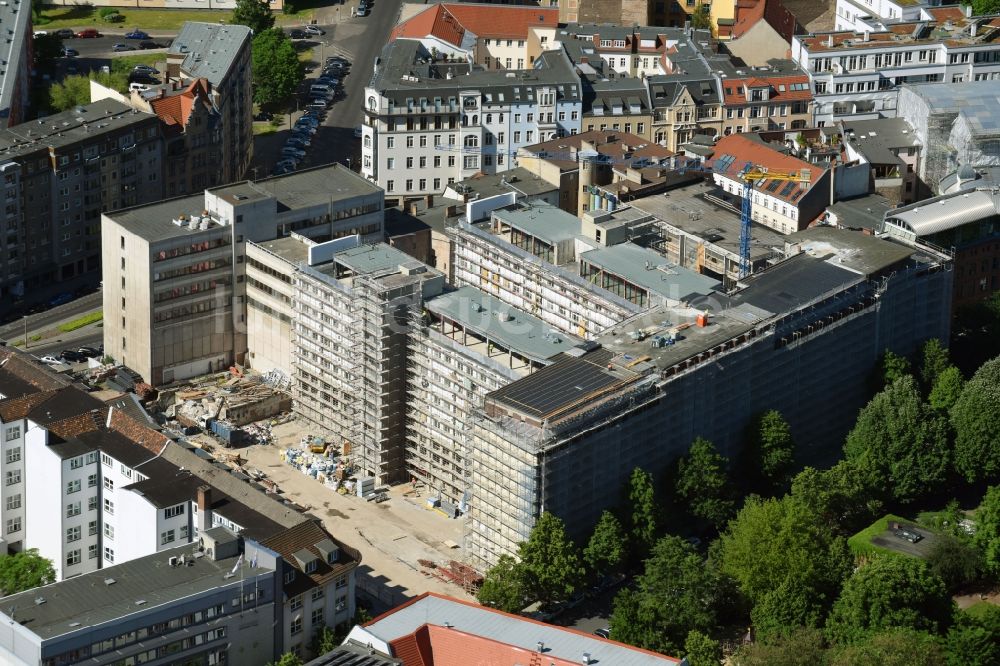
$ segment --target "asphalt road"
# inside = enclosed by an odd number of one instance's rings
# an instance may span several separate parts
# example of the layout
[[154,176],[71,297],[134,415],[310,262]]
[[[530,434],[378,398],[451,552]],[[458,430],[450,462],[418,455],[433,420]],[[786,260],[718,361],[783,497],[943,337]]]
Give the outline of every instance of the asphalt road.
[[[60,306],[55,307],[40,313],[29,315],[27,324],[29,332],[49,328],[60,321],[101,309],[103,305],[102,293],[98,292],[87,294],[75,300]],[[0,339],[13,340],[24,338],[24,320],[20,319],[15,322],[10,323],[0,327]],[[81,342],[78,346],[85,344]]]
[[[73,339],[70,341],[57,340],[34,343],[30,343],[27,349],[20,347],[29,353],[39,357],[49,354],[58,357],[63,350],[70,349],[75,350],[81,347],[88,346],[98,348],[103,342],[103,335],[92,335],[77,339]],[[85,367],[85,362],[82,367]]]
[[[376,0],[371,13],[365,17],[351,17],[351,9],[357,2],[349,2],[336,11],[336,7],[321,9],[320,19],[333,13],[335,22],[320,26],[326,31],[325,35],[297,41],[299,48],[312,48],[315,71],[309,72],[300,89],[303,100],[308,97],[307,91],[312,82],[321,72],[324,59],[336,55],[342,55],[352,62],[351,71],[342,83],[344,93],[329,110],[326,118],[314,137],[303,167],[314,166],[335,162],[346,163],[349,158],[353,169],[357,170],[360,157],[360,140],[354,137],[354,127],[361,125],[364,91],[372,76],[374,61],[385,45],[399,15],[402,0]],[[256,138],[254,164],[260,177],[269,174],[274,164],[280,160],[279,153],[289,133],[286,129]]]

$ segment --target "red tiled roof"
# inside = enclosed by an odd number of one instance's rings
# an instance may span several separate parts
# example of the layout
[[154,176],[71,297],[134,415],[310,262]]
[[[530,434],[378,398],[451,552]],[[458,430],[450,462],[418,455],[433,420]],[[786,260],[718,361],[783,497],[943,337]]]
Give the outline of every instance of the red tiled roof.
[[151,100],[150,104],[154,112],[164,122],[169,125],[186,126],[193,110],[197,102],[201,102],[207,105],[211,104],[209,96],[207,79],[196,79],[181,92],[171,95]]
[[390,36],[390,41],[400,38],[420,38],[432,35],[446,42],[459,46],[467,30],[479,38],[495,38],[526,39],[530,27],[556,27],[558,23],[558,9],[521,6],[509,6],[441,3],[430,7],[394,28]]
[[[280,554],[290,565],[295,566],[294,553],[305,549],[319,559],[315,571],[311,573],[300,572],[290,585],[286,585],[286,592],[292,597],[316,586],[324,586],[332,579],[349,571],[360,563],[361,557],[359,552],[332,537],[322,526],[318,520],[307,520],[283,531],[263,541],[262,545]],[[332,564],[326,562],[321,553],[315,546],[326,538],[337,544],[340,552],[338,560]]]
[[[722,83],[724,102],[724,106],[739,106],[748,104],[744,87],[761,87],[765,85],[770,87],[769,100],[779,102],[809,100],[813,98],[808,76],[807,74],[773,77],[763,79],[758,78],[740,79],[724,79]],[[804,84],[804,88],[797,90],[792,89],[792,84]]]
[[[727,155],[733,156],[730,169],[725,173],[726,177],[735,179],[739,171],[748,163],[754,166],[782,172],[801,172],[807,169],[810,177],[809,187],[816,184],[828,169],[821,166],[809,163],[776,150],[761,142],[740,134],[734,134],[721,138],[715,145],[714,159],[718,160]],[[768,194],[794,202],[801,197],[802,189],[797,186],[787,197],[780,197],[781,188]],[[770,183],[770,179],[756,185],[758,191],[765,189]]]
[[34,408],[42,404],[58,393],[54,390],[50,390],[31,394],[15,398],[10,398],[0,401],[0,421],[7,423],[25,418]]
[[740,37],[761,20],[766,22],[789,43],[796,30],[797,22],[795,16],[778,0],[741,0],[737,4],[735,22],[732,27],[731,36],[735,39]]
[[434,657],[432,650],[430,637],[428,629],[428,625],[424,625],[411,634],[399,638],[389,643],[393,654],[396,658],[402,661],[404,666],[434,666]]
[[111,408],[111,416],[110,429],[118,432],[133,442],[149,451],[155,455],[159,455],[171,440],[161,433],[137,421],[122,410]]

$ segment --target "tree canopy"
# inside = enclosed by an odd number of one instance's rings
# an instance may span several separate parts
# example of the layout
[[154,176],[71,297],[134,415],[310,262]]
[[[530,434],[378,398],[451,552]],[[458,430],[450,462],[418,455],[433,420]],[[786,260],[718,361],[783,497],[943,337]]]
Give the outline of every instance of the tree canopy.
[[895,628],[867,636],[860,642],[833,650],[829,666],[945,666],[945,653],[937,637],[924,631]]
[[234,24],[244,25],[250,28],[255,36],[274,27],[275,19],[267,0],[236,0],[236,4],[231,17],[230,22]]
[[915,379],[909,375],[901,375],[874,397],[860,412],[854,427],[847,437],[845,448],[846,457],[865,475],[870,488],[889,488],[895,499],[908,502],[941,484],[949,471],[949,447],[947,423],[923,403]]
[[949,631],[946,638],[947,654],[947,662],[949,666],[991,666],[1000,663],[1000,607],[988,605],[981,614],[973,615],[966,612],[958,613],[956,623]]
[[783,485],[788,479],[788,475],[794,462],[794,453],[795,447],[788,424],[778,410],[769,410],[754,421],[751,449],[755,454],[761,475],[773,485]]
[[973,537],[975,543],[982,552],[984,568],[993,576],[1000,576],[1000,486],[994,486],[987,489],[976,515],[976,529]]
[[269,663],[269,666],[302,666],[303,662],[298,656],[290,652],[286,652],[280,656],[280,657],[277,661]]
[[582,581],[584,572],[577,547],[566,534],[563,521],[550,512],[542,512],[528,539],[519,546],[520,564],[523,570],[526,588],[536,599],[545,603],[551,603],[569,599]]
[[926,341],[922,348],[922,363],[920,372],[923,385],[929,389],[935,384],[938,378],[947,368],[952,367],[948,350],[938,339],[933,338]]
[[800,628],[792,630],[789,635],[777,641],[769,642],[757,642],[743,646],[733,656],[732,663],[736,666],[822,666],[828,661],[822,633],[817,629]]
[[63,111],[77,106],[89,104],[91,100],[90,89],[90,79],[83,75],[66,76],[61,82],[52,84],[49,90],[49,103],[54,111]]
[[483,583],[478,591],[477,598],[480,603],[506,612],[515,613],[521,611],[527,604],[528,597],[524,579],[523,570],[512,556],[504,554],[500,556],[496,564],[486,572]]
[[627,491],[627,504],[630,512],[629,537],[633,561],[638,562],[645,558],[656,539],[658,531],[658,513],[652,475],[641,468],[636,467],[631,474]]
[[727,459],[717,452],[713,444],[699,436],[692,444],[687,455],[679,459],[675,489],[678,499],[684,502],[695,517],[705,520],[718,528],[733,514],[734,505],[732,491],[727,472]]
[[40,556],[34,548],[10,555],[0,555],[0,596],[5,596],[51,583],[55,581],[55,574],[51,561]]
[[906,357],[898,355],[888,349],[883,355],[881,365],[883,385],[886,386],[890,385],[898,379],[907,375],[912,375],[913,371],[911,363]]
[[626,538],[624,530],[621,524],[614,514],[609,511],[604,511],[601,516],[583,553],[583,558],[591,573],[599,576],[616,573],[623,563],[626,552]]
[[845,583],[840,596],[835,603],[827,622],[826,631],[831,640],[840,644],[862,643],[870,634],[892,628],[908,629],[938,633],[949,626],[953,610],[953,603],[942,580],[931,572],[927,564],[922,560],[904,556],[889,555],[876,557],[856,571]]
[[254,99],[259,104],[275,103],[286,99],[294,93],[303,76],[302,68],[292,42],[278,27],[255,33],[252,44],[252,63],[254,83]]
[[949,366],[938,375],[928,397],[928,402],[932,408],[945,413],[949,412],[957,401],[964,387],[965,381],[960,370],[954,366]]
[[981,16],[1000,13],[1000,0],[967,0],[961,4],[972,5],[974,15]]
[[984,364],[966,384],[950,412],[952,426],[955,432],[954,467],[968,482],[997,479],[1000,475],[1000,358],[996,358]]
[[672,655],[680,652],[691,629],[710,634],[718,624],[718,614],[726,599],[724,578],[688,543],[679,537],[667,536],[657,541],[646,563],[643,574],[637,577],[635,591],[625,590],[616,597],[611,620],[612,633],[616,640]]
[[690,630],[684,642],[684,654],[690,666],[719,666],[722,660],[722,651],[720,643],[704,633],[697,630]]

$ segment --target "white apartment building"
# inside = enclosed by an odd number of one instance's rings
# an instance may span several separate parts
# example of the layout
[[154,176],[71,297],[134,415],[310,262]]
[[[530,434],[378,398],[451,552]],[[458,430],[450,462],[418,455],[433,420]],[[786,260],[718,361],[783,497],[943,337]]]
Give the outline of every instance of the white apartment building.
[[1000,53],[994,45],[1000,26],[1000,17],[973,17],[958,7],[927,9],[934,20],[893,23],[884,31],[845,31],[793,36],[791,57],[810,75],[815,99],[814,114],[816,126],[828,126],[839,120],[860,120],[897,116],[897,87],[904,83],[948,82],[954,83],[990,80],[1000,77]]
[[579,131],[582,112],[582,88],[569,60],[562,51],[547,52],[536,59],[533,69],[507,72],[489,71],[467,64],[436,59],[419,41],[399,40],[387,46],[379,60],[372,84],[366,88],[365,117],[362,142],[362,175],[384,189],[387,198],[398,200],[440,193],[449,185],[478,173],[493,174],[515,167],[514,158],[519,147]]
[[942,6],[942,0],[837,0],[835,11],[835,30],[852,30],[862,32],[866,30],[883,30],[888,24],[902,22],[932,19],[928,10]]

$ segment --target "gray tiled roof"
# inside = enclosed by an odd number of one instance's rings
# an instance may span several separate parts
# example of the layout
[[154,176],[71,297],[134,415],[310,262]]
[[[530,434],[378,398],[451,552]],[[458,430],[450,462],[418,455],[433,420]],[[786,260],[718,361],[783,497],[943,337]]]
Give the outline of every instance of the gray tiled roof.
[[214,86],[219,86],[237,59],[243,46],[250,41],[252,34],[250,28],[240,25],[229,25],[195,22],[185,22],[180,32],[171,44],[168,54],[186,54],[180,68],[189,78],[206,78]]

